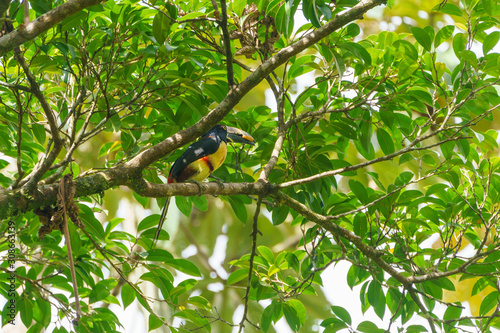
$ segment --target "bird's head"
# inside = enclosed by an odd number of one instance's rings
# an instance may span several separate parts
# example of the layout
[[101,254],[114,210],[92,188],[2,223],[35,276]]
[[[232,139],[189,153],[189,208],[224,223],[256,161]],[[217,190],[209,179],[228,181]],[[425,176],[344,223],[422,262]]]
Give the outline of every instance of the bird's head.
[[246,144],[254,145],[255,144],[255,140],[254,139],[251,135],[244,131],[240,129],[232,127],[226,126],[225,125],[227,132],[227,139],[232,142]]
[[205,134],[204,136],[212,137],[220,137],[224,142],[228,141],[237,143],[255,145],[255,140],[251,135],[244,131],[240,129],[219,124],[218,124]]

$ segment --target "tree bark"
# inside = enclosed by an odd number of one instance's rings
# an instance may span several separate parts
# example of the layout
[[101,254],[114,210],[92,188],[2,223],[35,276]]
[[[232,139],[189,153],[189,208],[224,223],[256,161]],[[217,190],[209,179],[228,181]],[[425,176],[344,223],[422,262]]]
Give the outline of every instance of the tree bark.
[[[281,50],[262,64],[240,84],[230,91],[217,107],[192,126],[177,133],[154,146],[145,150],[130,160],[121,165],[75,179],[76,191],[76,197],[100,193],[114,186],[123,185],[127,186],[141,195],[151,197],[158,197],[174,195],[195,195],[199,194],[198,186],[191,184],[151,184],[142,178],[142,170],[172,151],[194,140],[223,119],[237,104],[240,100],[272,72],[292,57],[318,42],[333,32],[351,22],[362,17],[368,10],[386,2],[383,0],[370,0],[361,2],[352,8],[340,14],[320,28],[302,37],[295,43]],[[0,193],[0,216],[7,217],[13,216],[26,211],[56,203],[57,185],[40,185],[33,196],[28,195],[24,189]],[[52,26],[63,19],[86,7],[98,4],[102,0],[71,0],[66,4],[71,7],[55,12],[60,6],[29,24],[35,26],[29,29],[33,32],[37,26],[39,33],[51,27],[46,21],[52,22]],[[217,190],[216,185],[208,187],[211,191],[204,191],[205,194],[263,194],[270,189],[264,189],[255,183],[251,185],[233,186]],[[0,37],[0,56],[2,50],[8,49]],[[45,15],[49,15],[41,21],[46,23],[38,22]]]
[[0,37],[0,56],[3,56],[10,51],[46,31],[70,16],[86,8],[105,2],[107,0],[69,0],[69,1],[45,13],[27,25],[21,24],[19,28],[11,32],[4,36]]

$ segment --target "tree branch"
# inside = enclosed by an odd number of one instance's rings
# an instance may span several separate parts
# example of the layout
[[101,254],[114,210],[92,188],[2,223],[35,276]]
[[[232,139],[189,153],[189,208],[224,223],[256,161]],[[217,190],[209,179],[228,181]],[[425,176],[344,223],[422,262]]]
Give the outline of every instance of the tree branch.
[[234,87],[235,83],[234,79],[233,64],[233,56],[231,50],[231,42],[228,30],[227,23],[227,11],[226,0],[221,0],[221,12],[222,18],[220,24],[222,30],[223,36],[224,47],[226,59],[227,73],[227,77],[229,89],[230,91]]
[[63,142],[60,136],[57,122],[53,113],[52,109],[40,89],[40,87],[34,76],[31,72],[21,52],[18,47],[15,47],[14,52],[14,57],[23,69],[30,85],[30,90],[40,103],[48,122],[54,145],[46,157],[41,159],[30,175],[30,179],[25,186],[28,192],[32,192],[38,182],[53,163],[57,157],[63,146]]
[[409,288],[411,283],[409,282],[407,277],[404,276],[388,263],[382,259],[384,253],[364,243],[362,238],[350,231],[332,222],[331,218],[314,212],[305,205],[294,199],[278,191],[276,194],[270,194],[279,202],[291,208],[311,221],[316,223],[334,235],[337,235],[351,242],[365,255],[372,260],[382,269],[388,273],[404,286]]
[[262,201],[262,196],[259,196],[257,200],[256,209],[254,214],[253,223],[253,227],[251,235],[252,237],[252,247],[251,254],[249,260],[249,271],[247,281],[247,285],[245,294],[244,299],[244,312],[241,320],[239,324],[239,333],[243,332],[244,326],[245,320],[246,321],[255,326],[252,322],[250,322],[247,316],[248,311],[248,307],[249,295],[251,287],[251,280],[253,275],[254,263],[254,259],[256,254],[257,244],[257,235],[259,234],[258,225],[258,218],[260,214],[260,209]]
[[407,146],[393,153],[377,158],[354,165],[350,165],[343,168],[328,171],[311,176],[300,179],[294,180],[280,184],[280,188],[285,188],[302,184],[308,183],[316,180],[341,174],[345,172],[354,171],[379,162],[390,160],[405,153],[429,149],[434,147],[439,146],[446,142],[459,140],[464,138],[460,136],[449,138],[427,146],[421,147],[417,147],[416,145],[421,142],[434,136],[437,135],[438,131],[417,138]]
[[45,13],[24,27],[24,25],[4,36],[0,38],[0,56],[4,55],[15,48],[32,39],[51,28],[66,18],[86,8],[105,2],[107,0],[69,0],[69,1]]
[[231,90],[221,103],[205,116],[192,126],[175,134],[152,147],[144,151],[125,164],[127,166],[135,169],[139,172],[147,166],[156,161],[170,152],[192,141],[207,131],[222,120],[226,115],[230,113],[240,100],[264,79],[274,70],[283,64],[293,56],[303,51],[307,48],[315,44],[333,32],[354,20],[362,17],[365,12],[379,5],[385,3],[385,0],[367,0],[359,3],[350,9],[340,14],[320,28],[309,33],[293,44],[281,50],[262,64],[235,88]]

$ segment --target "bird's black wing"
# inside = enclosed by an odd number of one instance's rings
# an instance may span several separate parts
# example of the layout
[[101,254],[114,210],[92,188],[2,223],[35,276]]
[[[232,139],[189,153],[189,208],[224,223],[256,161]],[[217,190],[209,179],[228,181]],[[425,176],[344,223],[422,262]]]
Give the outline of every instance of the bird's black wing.
[[183,170],[190,164],[195,161],[206,156],[213,154],[218,150],[221,141],[218,137],[214,136],[208,136],[200,138],[200,140],[190,145],[184,152],[174,163],[169,173],[169,181],[170,181],[178,177]]

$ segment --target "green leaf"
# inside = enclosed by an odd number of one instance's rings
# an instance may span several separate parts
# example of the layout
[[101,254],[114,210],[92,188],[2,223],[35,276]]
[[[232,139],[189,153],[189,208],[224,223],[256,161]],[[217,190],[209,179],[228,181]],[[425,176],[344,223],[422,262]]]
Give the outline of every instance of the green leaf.
[[28,333],[39,333],[43,332],[45,327],[41,324],[39,323],[35,323],[25,332]]
[[281,303],[277,303],[274,299],[271,304],[265,308],[262,314],[261,321],[261,325],[262,329],[264,332],[268,332],[272,322],[276,322],[283,314],[281,313],[282,309]]
[[139,224],[137,228],[137,230],[138,232],[157,226],[159,222],[160,216],[159,214],[153,214],[145,217]]
[[456,140],[456,144],[459,149],[459,150],[464,157],[466,158],[469,156],[470,148],[470,144],[468,140],[466,139],[461,139],[457,141]]
[[194,205],[201,211],[207,211],[208,209],[208,202],[206,196],[202,195],[200,196],[195,196],[191,197],[191,200]]
[[406,331],[408,333],[413,333],[428,332],[427,328],[421,325],[409,325]]
[[434,46],[436,48],[451,37],[454,31],[455,27],[452,25],[448,25],[439,30],[435,37]]
[[189,198],[181,196],[177,196],[176,195],[175,200],[177,207],[181,212],[183,214],[188,218],[192,210],[192,203],[187,199]]
[[385,192],[386,190],[385,186],[382,183],[379,179],[379,175],[377,173],[371,172],[367,172],[367,173],[379,188]]
[[457,33],[453,38],[453,49],[456,56],[460,59],[460,54],[465,50],[467,42],[467,36],[463,33]]
[[348,311],[343,308],[344,307],[338,306],[331,306],[331,309],[334,314],[341,320],[349,325],[351,325],[351,317]]
[[171,260],[166,260],[165,263],[179,271],[189,275],[198,277],[202,277],[202,276],[197,266],[190,261],[185,259],[169,259]]
[[35,1],[30,1],[30,5],[37,13],[42,14],[46,13],[47,12],[53,8],[52,6],[52,2],[51,1],[37,0],[33,0]]
[[383,152],[387,155],[393,153],[395,150],[393,139],[394,138],[382,128],[378,128],[376,133],[377,137],[377,140]]
[[385,296],[383,292],[381,284],[377,281],[374,280],[370,282],[367,293],[367,297],[369,302],[374,309],[376,314],[378,315],[380,319],[384,319],[383,318],[385,311]]
[[413,27],[412,26],[411,31],[412,32],[414,37],[420,45],[422,45],[425,51],[429,52],[431,49],[432,44],[432,40],[428,33],[423,29],[419,27]]
[[303,326],[305,323],[307,318],[306,309],[302,303],[298,300],[294,299],[291,299],[285,303],[293,307],[294,308],[299,319],[300,325],[301,326]]
[[413,173],[409,171],[405,171],[400,174],[399,175],[396,180],[395,185],[400,186],[405,185],[409,182],[410,182],[414,175]]
[[[163,297],[168,298],[173,287],[173,286],[169,279],[163,276],[161,276],[156,272],[147,272],[140,277],[140,279],[144,281],[148,281],[154,284],[161,292],[163,296]],[[136,299],[140,302],[141,302],[143,298],[139,297]]]
[[91,303],[95,303],[103,300],[110,295],[110,292],[106,285],[101,281],[94,286],[89,295],[89,302]]
[[486,316],[499,304],[500,300],[500,295],[498,291],[493,291],[485,297],[481,303],[479,313],[480,316]]
[[446,184],[438,183],[439,184],[434,184],[428,187],[425,193],[426,196],[430,196],[434,194],[445,190],[449,188],[450,187]]
[[483,278],[478,279],[474,285],[471,292],[471,296],[473,296],[484,290],[488,285],[490,285],[487,278],[485,277],[481,277]]
[[414,63],[418,58],[418,52],[414,45],[409,42],[405,40],[396,40],[393,45],[400,50],[404,52],[405,56],[405,59],[409,61]]
[[274,254],[273,253],[268,247],[264,246],[258,246],[257,250],[266,261],[271,264],[274,264],[275,262]]
[[345,136],[350,139],[355,140],[357,139],[357,132],[355,128],[345,122],[341,121],[333,121],[330,123],[330,127],[331,126],[338,131],[341,135]]
[[[447,306],[447,308],[444,314],[443,319],[446,323],[446,321],[450,321],[452,323],[456,323],[456,319],[460,318],[462,311],[462,309],[459,304],[459,306]],[[453,328],[456,325],[451,325],[451,326],[445,323],[444,326],[445,332],[451,332]]]
[[429,106],[433,106],[433,100],[431,95],[428,91],[416,88],[414,89],[410,89],[408,92],[409,95],[413,97],[416,101],[420,101]]
[[297,257],[294,253],[288,252],[287,253],[285,258],[290,268],[291,268],[296,272],[298,273],[300,269],[300,263]]
[[344,37],[349,38],[353,38],[359,35],[361,31],[360,27],[355,23],[351,23],[346,27],[344,29],[345,33]]
[[147,261],[151,261],[168,262],[174,258],[172,254],[171,253],[167,251],[162,249],[156,248],[156,249],[148,251],[147,254],[146,259]]
[[323,333],[334,333],[339,331],[345,328],[349,328],[347,324],[341,320],[337,318],[329,318],[324,320],[323,320],[320,325],[320,326],[325,327]]
[[498,31],[494,31],[489,34],[488,34],[484,40],[483,45],[483,54],[485,55],[489,53],[498,43],[500,39],[500,32]]
[[236,283],[244,279],[248,279],[249,269],[238,269],[230,274],[227,280],[227,285],[231,285]]
[[413,60],[411,60],[407,58],[400,62],[398,70],[399,76],[398,76],[400,81],[404,81],[414,74],[413,73],[418,69],[418,63],[417,63]]
[[20,300],[19,305],[19,312],[21,319],[21,320],[26,327],[30,327],[32,323],[33,319],[33,301],[25,297],[24,297]]
[[80,211],[79,216],[82,222],[85,226],[90,235],[94,236],[101,240],[104,240],[105,234],[103,227],[100,221],[96,219],[93,212],[89,206],[83,204],[79,204]]
[[112,131],[115,132],[119,132],[121,128],[121,120],[118,114],[116,113],[109,118],[109,122],[107,124]]
[[163,326],[163,321],[153,314],[150,314],[148,318],[148,330],[151,331]]
[[349,269],[348,271],[347,278],[347,283],[352,290],[354,286],[355,286],[366,280],[370,274],[370,273],[361,268],[357,266],[352,265]]
[[241,199],[236,196],[230,196],[229,195],[228,200],[235,214],[240,221],[244,224],[246,224],[248,218],[247,211],[245,205],[241,200]]
[[461,61],[462,60],[468,62],[469,64],[475,68],[477,68],[478,62],[478,60],[475,53],[469,50],[463,50],[460,54]]
[[42,125],[35,123],[36,124],[32,124],[32,130],[35,137],[40,144],[45,145],[46,135],[45,127]]
[[50,322],[51,314],[51,307],[49,302],[41,298],[37,298],[33,308],[33,318],[35,322],[40,324],[44,327],[48,326]]
[[111,142],[108,142],[102,145],[99,151],[98,158],[100,158],[117,150],[119,150],[121,146],[119,141],[115,141]]
[[316,6],[316,2],[313,0],[304,0],[302,3],[302,10],[305,18],[309,20],[314,26],[318,28],[322,26],[319,20],[319,16],[317,12]]
[[463,17],[463,13],[461,9],[457,6],[455,4],[447,3],[439,3],[441,4],[435,6],[431,11],[435,11],[446,14]]
[[277,207],[272,210],[272,222],[275,226],[279,225],[285,221],[289,213],[289,207],[285,206],[279,206],[281,207]]
[[127,283],[125,283],[122,288],[120,294],[122,299],[123,307],[124,309],[128,307],[135,299],[136,297],[136,293],[134,289]]
[[171,24],[171,20],[164,14],[162,12],[158,12],[155,16],[153,20],[153,24],[152,28],[153,34],[158,44],[163,44],[168,36]]
[[173,316],[181,318],[183,318],[192,322],[195,326],[200,327],[204,327],[209,324],[207,319],[200,316],[198,312],[191,309],[187,309],[182,311],[176,312]]
[[286,320],[291,329],[295,332],[298,332],[301,326],[300,318],[299,317],[295,309],[295,308],[288,304],[288,302],[283,304],[283,312]]
[[484,9],[487,15],[491,17],[496,6],[496,2],[492,2],[496,0],[483,0],[482,3]]
[[355,195],[361,203],[366,204],[368,203],[368,193],[364,185],[360,183],[360,182],[350,178],[349,182],[349,186],[351,190]]
[[320,69],[319,65],[314,62],[315,58],[314,56],[310,55],[306,55],[298,58],[294,61],[292,63],[288,71],[288,79],[291,80],[298,77],[299,76],[314,70],[316,69]]
[[370,54],[367,51],[362,45],[355,43],[350,42],[346,42],[339,45],[339,47],[345,50],[350,52],[365,63],[367,65],[371,65],[372,61]]
[[375,325],[375,324],[369,321],[363,321],[357,326],[357,330],[361,332],[368,333],[380,333],[384,331],[380,329]]
[[293,17],[297,9],[299,2],[294,2],[292,6],[290,1],[286,1],[281,4],[275,17],[276,23],[276,27],[278,31],[288,37],[292,34],[294,25],[294,21]]
[[212,306],[210,302],[204,297],[200,296],[193,296],[188,299],[187,303],[191,304],[199,308],[201,308],[205,310],[212,310]]

